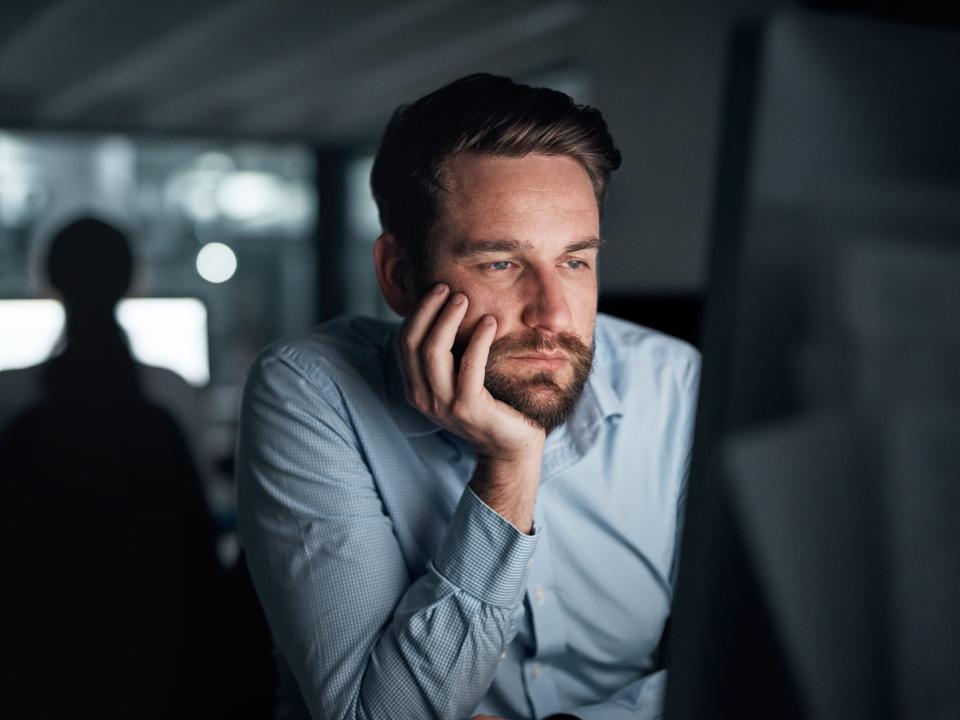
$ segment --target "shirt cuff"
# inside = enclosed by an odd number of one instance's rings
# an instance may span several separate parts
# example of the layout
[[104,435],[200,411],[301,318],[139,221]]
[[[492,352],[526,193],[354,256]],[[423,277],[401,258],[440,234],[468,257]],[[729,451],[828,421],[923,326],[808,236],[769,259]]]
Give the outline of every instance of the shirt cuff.
[[467,486],[462,495],[447,532],[446,538],[433,562],[435,570],[450,582],[486,603],[500,606],[511,607],[521,602],[525,592],[528,562],[535,551],[540,532],[535,526],[533,535],[522,533],[485,503]]

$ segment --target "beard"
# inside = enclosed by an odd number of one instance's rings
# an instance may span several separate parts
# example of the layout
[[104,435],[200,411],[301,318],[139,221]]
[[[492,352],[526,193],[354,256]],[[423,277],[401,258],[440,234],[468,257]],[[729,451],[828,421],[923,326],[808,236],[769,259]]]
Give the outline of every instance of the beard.
[[[509,405],[524,415],[528,420],[548,433],[563,423],[573,411],[581,395],[591,371],[594,351],[593,342],[588,346],[573,333],[561,333],[552,338],[547,338],[533,330],[526,333],[501,337],[492,344],[489,353],[484,384],[493,397]],[[531,353],[554,352],[559,350],[564,353],[572,368],[572,378],[565,388],[555,381],[554,373],[543,371],[524,377],[508,371],[504,362],[509,357]]]

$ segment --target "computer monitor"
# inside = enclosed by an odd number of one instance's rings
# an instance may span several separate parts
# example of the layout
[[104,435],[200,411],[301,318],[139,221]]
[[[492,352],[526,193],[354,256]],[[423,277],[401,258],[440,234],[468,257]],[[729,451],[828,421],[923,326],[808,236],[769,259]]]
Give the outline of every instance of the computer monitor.
[[[177,373],[194,386],[205,386],[210,379],[206,304],[196,298],[131,298],[121,300],[116,307],[116,319],[128,338],[133,357],[145,364],[167,368]],[[0,370],[25,367],[41,363],[50,356],[63,332],[65,319],[64,310],[59,301],[51,299],[7,299],[0,302]]]
[[669,670],[665,715],[669,720],[720,718],[960,717],[960,537],[956,529],[960,459],[960,385],[954,365],[960,346],[960,33],[846,17],[792,13],[742,25],[733,37],[718,169],[711,261],[702,340],[703,368],[680,565],[667,659]]

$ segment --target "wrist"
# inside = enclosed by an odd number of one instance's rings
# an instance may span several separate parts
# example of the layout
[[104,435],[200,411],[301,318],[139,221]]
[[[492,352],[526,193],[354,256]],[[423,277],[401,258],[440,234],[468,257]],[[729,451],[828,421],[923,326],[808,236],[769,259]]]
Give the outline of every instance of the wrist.
[[539,482],[541,462],[541,451],[508,458],[501,457],[479,456],[476,469],[470,484],[474,492],[492,509],[522,532],[530,534],[533,528],[533,515]]
[[509,470],[524,469],[536,465],[538,469],[544,449],[547,435],[541,431],[537,433],[532,433],[520,444],[514,444],[508,448],[493,444],[489,445],[478,444],[474,445],[478,460],[492,468],[502,468]]

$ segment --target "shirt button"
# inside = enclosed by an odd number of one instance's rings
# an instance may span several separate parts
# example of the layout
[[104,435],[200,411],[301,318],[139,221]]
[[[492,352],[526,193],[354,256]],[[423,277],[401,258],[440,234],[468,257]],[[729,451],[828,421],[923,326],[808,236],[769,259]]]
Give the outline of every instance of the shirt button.
[[543,586],[535,586],[533,593],[533,598],[536,604],[541,605],[544,601],[546,592]]
[[502,651],[500,655],[500,659],[505,659],[507,656],[507,651],[505,650],[503,651]]
[[528,568],[532,567],[533,563],[533,558],[531,557],[527,562],[527,566]]
[[530,672],[532,679],[538,679],[542,672],[542,667],[539,663],[535,663],[531,665]]

